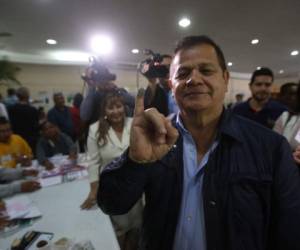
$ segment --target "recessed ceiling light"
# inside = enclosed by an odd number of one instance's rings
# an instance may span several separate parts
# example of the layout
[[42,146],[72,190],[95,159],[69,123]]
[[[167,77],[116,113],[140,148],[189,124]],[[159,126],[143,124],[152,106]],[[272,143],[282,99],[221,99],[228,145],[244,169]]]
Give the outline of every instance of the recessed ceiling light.
[[138,54],[139,52],[139,50],[137,49],[133,49],[130,51],[134,54]]
[[299,51],[297,50],[295,50],[290,53],[292,56],[295,56],[299,54]]
[[279,74],[283,74],[284,72],[284,70],[279,70]]
[[258,70],[259,70],[262,68],[260,67],[255,68]]
[[95,52],[102,55],[108,54],[112,52],[113,47],[113,43],[110,37],[103,35],[96,35],[98,36],[94,36],[91,41],[91,46],[94,52]]
[[47,44],[52,45],[53,45],[57,44],[57,41],[53,39],[47,39],[46,42]]
[[186,18],[183,18],[178,22],[179,26],[180,26],[184,28],[188,27],[191,23],[190,19]]
[[259,43],[259,39],[253,39],[251,42],[251,44],[255,45],[253,44],[258,44]]
[[233,64],[232,62],[228,62],[227,64],[230,68]]

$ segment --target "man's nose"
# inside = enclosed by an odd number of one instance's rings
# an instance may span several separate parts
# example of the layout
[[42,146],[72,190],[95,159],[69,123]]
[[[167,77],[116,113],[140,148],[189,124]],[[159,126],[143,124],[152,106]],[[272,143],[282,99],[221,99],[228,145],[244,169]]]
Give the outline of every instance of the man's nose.
[[203,77],[201,73],[200,73],[198,69],[193,69],[191,72],[190,76],[186,82],[187,87],[188,86],[202,84],[203,82]]

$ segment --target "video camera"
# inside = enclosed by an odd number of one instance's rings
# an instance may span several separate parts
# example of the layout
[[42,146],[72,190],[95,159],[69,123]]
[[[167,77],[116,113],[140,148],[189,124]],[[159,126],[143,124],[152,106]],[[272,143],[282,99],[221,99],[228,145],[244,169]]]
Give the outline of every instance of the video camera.
[[168,76],[169,72],[169,67],[161,64],[164,58],[163,56],[158,53],[154,53],[151,49],[146,49],[142,52],[146,55],[150,55],[150,58],[148,58],[140,63],[139,70],[142,75],[149,79],[152,78],[165,78]]
[[109,71],[102,60],[92,56],[92,57],[89,58],[89,64],[85,71],[82,75],[81,77],[88,85],[92,85],[95,86],[105,84],[111,81],[117,80],[116,79],[116,75],[109,72]]

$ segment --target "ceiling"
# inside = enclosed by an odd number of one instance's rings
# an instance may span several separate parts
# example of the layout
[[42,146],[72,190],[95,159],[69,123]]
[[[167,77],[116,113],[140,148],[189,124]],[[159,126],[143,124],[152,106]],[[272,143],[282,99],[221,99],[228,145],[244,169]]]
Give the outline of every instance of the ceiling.
[[[250,73],[260,66],[268,66],[280,77],[294,76],[300,78],[300,56],[291,56],[290,51],[300,49],[300,41],[299,22],[300,0],[253,0],[249,1],[233,0],[211,0],[207,1],[199,0],[182,0],[157,1],[141,0],[137,1],[123,0],[6,0],[0,0],[0,32],[8,32],[12,36],[0,35],[0,55],[5,55],[14,61],[36,63],[63,63],[54,60],[50,55],[54,52],[63,50],[82,51],[90,52],[90,38],[94,35],[103,33],[111,36],[114,42],[114,52],[105,60],[118,63],[134,64],[146,57],[141,54],[135,55],[130,52],[134,48],[142,49],[149,48],[156,52],[171,53],[177,40],[188,35],[207,34],[220,45],[224,52],[227,60],[233,62],[230,71],[242,73]],[[178,21],[183,16],[190,17],[191,25],[185,29],[178,27]],[[49,37],[58,41],[57,45],[51,46],[45,42]],[[258,38],[261,42],[256,45],[251,45],[251,39]],[[278,74],[279,70],[284,70],[283,74]]]

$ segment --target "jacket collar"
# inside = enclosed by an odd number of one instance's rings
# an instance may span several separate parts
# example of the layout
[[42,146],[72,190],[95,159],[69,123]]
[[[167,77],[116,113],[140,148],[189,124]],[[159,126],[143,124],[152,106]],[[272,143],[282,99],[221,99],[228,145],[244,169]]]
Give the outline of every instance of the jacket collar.
[[[225,138],[230,138],[236,141],[241,142],[243,141],[243,139],[240,133],[239,134],[238,122],[235,117],[235,116],[231,110],[228,110],[224,108],[219,121],[217,136],[218,139]],[[172,125],[177,128],[179,132],[179,136],[176,142],[171,149],[167,155],[163,157],[160,161],[166,165],[170,166],[171,165],[177,164],[182,161],[183,139],[182,137],[177,119],[179,114],[178,114],[172,117]],[[170,163],[174,163],[175,164],[170,164]]]
[[243,139],[239,131],[240,131],[238,122],[236,119],[234,114],[231,109],[226,109],[224,108],[221,116],[218,128],[218,136],[227,136],[237,141],[241,142],[244,140]]
[[[224,136],[222,135],[228,136],[240,142],[242,142],[242,138],[239,132],[238,126],[238,122],[236,121],[235,116],[232,111],[231,109],[227,109],[223,108],[223,111],[221,115],[218,127],[217,137]],[[178,129],[179,131],[183,129],[179,127],[179,114],[180,116],[179,112],[178,114],[173,116],[172,119],[172,125]]]

